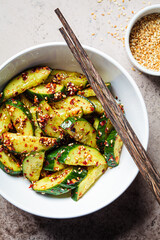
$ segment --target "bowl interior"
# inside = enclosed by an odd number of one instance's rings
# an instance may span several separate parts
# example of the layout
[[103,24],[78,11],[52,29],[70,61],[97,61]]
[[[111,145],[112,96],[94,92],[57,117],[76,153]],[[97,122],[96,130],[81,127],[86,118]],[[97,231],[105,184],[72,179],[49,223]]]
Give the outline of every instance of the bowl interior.
[[[13,204],[24,210],[37,215],[53,218],[67,218],[81,216],[95,211],[109,204],[124,192],[134,179],[138,172],[138,170],[134,162],[125,147],[123,147],[119,166],[113,169],[108,169],[107,171],[84,196],[80,201],[74,202],[69,196],[55,197],[38,194],[33,191],[29,188],[30,183],[22,177],[13,177],[6,174],[0,170],[0,191],[1,195]],[[111,58],[99,51],[89,47],[85,47],[91,59],[99,72],[105,81],[110,81],[114,92],[124,105],[126,116],[131,125],[137,134],[143,145],[146,149],[148,141],[148,120],[145,105],[143,99],[137,86],[125,70],[116,62]],[[64,69],[74,71],[81,71],[79,66],[66,45],[61,43],[50,43],[28,49],[10,59],[1,67],[0,76],[1,81],[0,86],[1,87],[11,78],[25,69],[37,65],[46,65],[52,68]]]
[[143,72],[151,75],[160,76],[160,71],[153,71],[146,68],[140,65],[137,61],[133,56],[130,49],[129,38],[130,40],[130,34],[133,27],[138,20],[139,20],[143,17],[150,14],[156,13],[160,13],[160,4],[156,4],[156,5],[149,6],[143,9],[136,14],[135,15],[131,20],[128,26],[125,38],[125,45],[128,56],[131,61],[135,67],[139,69],[139,70]]

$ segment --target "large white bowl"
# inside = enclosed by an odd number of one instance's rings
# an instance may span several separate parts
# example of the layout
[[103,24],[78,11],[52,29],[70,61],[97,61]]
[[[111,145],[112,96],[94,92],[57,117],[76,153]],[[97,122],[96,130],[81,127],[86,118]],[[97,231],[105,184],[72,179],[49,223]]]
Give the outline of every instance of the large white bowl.
[[[0,194],[6,199],[14,205],[30,213],[41,216],[51,218],[69,218],[76,217],[91,213],[108,205],[121,195],[129,186],[135,178],[138,172],[138,169],[125,147],[123,147],[119,166],[113,169],[108,169],[107,171],[85,195],[77,202],[73,201],[70,197],[56,197],[38,194],[29,188],[30,183],[22,177],[12,177],[0,170]],[[145,149],[147,148],[149,133],[149,129],[147,113],[144,101],[138,88],[134,81],[121,65],[105,54],[93,48],[85,46],[85,48],[94,64],[104,80],[111,82],[115,94],[117,95],[124,105],[126,116],[128,120],[137,134]],[[74,71],[82,71],[72,55],[65,43],[48,43],[29,48],[17,54],[4,63],[0,68],[0,87],[7,83],[11,78],[25,69],[37,65],[46,65],[52,68],[64,69]]]

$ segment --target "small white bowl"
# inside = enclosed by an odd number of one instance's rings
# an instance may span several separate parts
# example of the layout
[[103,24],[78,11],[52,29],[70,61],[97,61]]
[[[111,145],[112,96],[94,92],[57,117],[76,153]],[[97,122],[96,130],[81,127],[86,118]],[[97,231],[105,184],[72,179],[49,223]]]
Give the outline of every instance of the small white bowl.
[[[22,177],[13,177],[6,174],[0,168],[0,194],[11,203],[27,212],[37,215],[50,218],[69,218],[76,217],[88,214],[100,209],[108,205],[121,195],[129,186],[135,178],[138,172],[138,169],[125,147],[123,147],[119,166],[113,169],[108,169],[107,171],[85,195],[77,202],[73,201],[70,197],[56,197],[39,194],[30,189],[29,188],[30,182]],[[93,48],[85,46],[85,49],[88,53],[90,57],[104,81],[111,81],[112,87],[114,92],[124,105],[126,116],[128,120],[138,136],[144,147],[146,150],[149,136],[149,128],[147,112],[143,98],[135,82],[122,66],[110,57],[107,55]],[[10,80],[11,78],[25,69],[31,67],[38,65],[48,66],[52,68],[63,69],[73,71],[82,71],[65,43],[47,43],[41,45],[35,46],[25,50],[17,54],[4,63],[0,68],[0,88]]]
[[160,76],[160,71],[153,71],[146,68],[139,64],[133,56],[130,49],[129,38],[130,40],[130,34],[133,27],[138,20],[145,16],[149,14],[156,13],[160,13],[160,4],[156,4],[156,5],[149,6],[143,9],[136,14],[135,15],[131,20],[127,28],[126,34],[125,37],[125,47],[129,58],[133,65],[138,69],[143,72],[147,74],[156,76]]

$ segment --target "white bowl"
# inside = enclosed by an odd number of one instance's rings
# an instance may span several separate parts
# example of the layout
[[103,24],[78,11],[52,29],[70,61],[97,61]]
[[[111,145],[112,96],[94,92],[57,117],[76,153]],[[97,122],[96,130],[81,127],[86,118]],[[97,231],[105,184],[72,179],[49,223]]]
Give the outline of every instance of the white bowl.
[[[0,169],[0,194],[6,199],[14,205],[30,213],[41,216],[51,218],[69,218],[76,217],[88,214],[100,209],[108,205],[121,195],[129,186],[135,178],[138,172],[138,169],[125,147],[123,147],[119,166],[113,169],[108,169],[107,171],[85,195],[77,202],[73,201],[70,197],[56,197],[38,194],[29,188],[30,182],[22,177],[17,177],[9,176]],[[135,82],[120,64],[107,55],[93,48],[85,46],[85,48],[94,64],[105,81],[111,81],[111,82],[115,95],[117,95],[124,105],[126,116],[128,120],[137,134],[145,149],[147,148],[149,133],[149,129],[147,113],[144,101],[140,92]],[[65,43],[48,43],[29,48],[17,54],[4,63],[0,68],[0,72],[1,86],[14,76],[27,68],[37,65],[46,65],[52,68],[64,69],[74,71],[82,71],[72,55]]]
[[138,69],[143,72],[147,74],[156,76],[160,76],[160,71],[153,71],[146,68],[139,64],[133,56],[130,49],[129,38],[130,40],[130,34],[133,27],[138,20],[145,16],[149,14],[156,13],[160,13],[160,4],[155,4],[157,5],[153,5],[146,7],[138,12],[138,13],[134,15],[134,16],[131,20],[127,28],[126,34],[125,37],[125,48],[129,58],[133,65]]

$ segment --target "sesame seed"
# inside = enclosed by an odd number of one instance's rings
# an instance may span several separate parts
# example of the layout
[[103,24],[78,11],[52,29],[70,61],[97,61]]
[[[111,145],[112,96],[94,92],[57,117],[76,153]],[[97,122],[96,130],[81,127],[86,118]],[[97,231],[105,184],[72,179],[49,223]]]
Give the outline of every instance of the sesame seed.
[[140,64],[144,67],[148,69],[156,71],[160,71],[160,49],[159,45],[160,33],[160,14],[156,13],[155,14],[151,14],[141,18],[133,27],[130,36],[130,48],[133,56],[137,61]]

